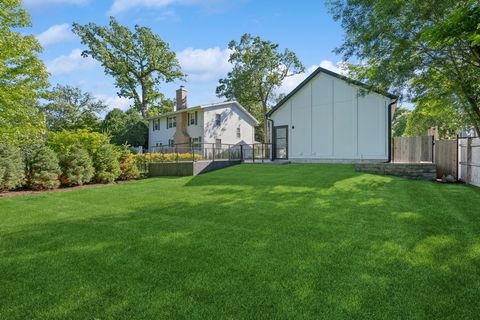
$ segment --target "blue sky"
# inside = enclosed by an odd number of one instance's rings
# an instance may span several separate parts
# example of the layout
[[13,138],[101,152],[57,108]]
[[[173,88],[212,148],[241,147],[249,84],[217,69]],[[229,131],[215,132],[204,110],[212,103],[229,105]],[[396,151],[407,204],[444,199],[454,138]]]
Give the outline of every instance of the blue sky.
[[[132,27],[136,24],[149,27],[171,45],[171,49],[175,51],[184,71],[188,76],[186,84],[179,82],[162,85],[162,92],[168,97],[174,97],[175,89],[182,84],[186,86],[188,91],[188,102],[190,106],[214,102],[221,100],[215,96],[215,89],[219,78],[224,77],[231,67],[228,61],[227,43],[233,39],[239,39],[243,33],[250,33],[280,44],[281,49],[288,48],[296,53],[309,72],[319,65],[338,72],[337,64],[342,59],[331,51],[341,43],[343,35],[340,25],[332,19],[323,1],[299,0],[295,1],[253,0],[24,0],[24,4],[32,16],[33,27],[24,31],[36,35],[44,47],[41,57],[45,62],[51,74],[51,85],[58,83],[78,86],[103,100],[111,107],[127,108],[130,102],[117,97],[113,79],[105,75],[98,63],[90,59],[81,58],[80,53],[84,48],[77,37],[71,33],[70,28],[73,22],[83,23],[94,22],[101,25],[107,24],[110,15],[115,16],[121,23]],[[279,91],[287,93],[308,75],[302,74],[287,79]]]

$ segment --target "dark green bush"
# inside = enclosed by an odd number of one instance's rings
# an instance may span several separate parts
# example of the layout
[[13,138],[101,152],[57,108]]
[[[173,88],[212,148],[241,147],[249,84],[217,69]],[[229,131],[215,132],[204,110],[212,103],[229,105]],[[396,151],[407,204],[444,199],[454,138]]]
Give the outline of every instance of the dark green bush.
[[53,189],[58,187],[60,183],[59,176],[61,172],[59,164],[58,158],[54,151],[48,147],[44,146],[34,151],[28,162],[27,177],[27,184],[30,189],[37,190]]
[[60,181],[62,185],[72,186],[77,185],[82,185],[91,181],[94,175],[94,170],[92,160],[89,154],[80,144],[76,144],[70,148],[69,152],[60,156],[60,165],[62,172],[60,177]]
[[95,170],[95,178],[96,182],[103,183],[110,183],[115,181],[119,176],[121,172],[116,149],[113,145],[109,144],[105,144],[99,148],[95,154],[93,159],[93,163]]
[[24,180],[25,167],[24,162],[24,158],[19,148],[10,145],[4,144],[0,144],[0,191],[12,190],[16,188],[21,185]]

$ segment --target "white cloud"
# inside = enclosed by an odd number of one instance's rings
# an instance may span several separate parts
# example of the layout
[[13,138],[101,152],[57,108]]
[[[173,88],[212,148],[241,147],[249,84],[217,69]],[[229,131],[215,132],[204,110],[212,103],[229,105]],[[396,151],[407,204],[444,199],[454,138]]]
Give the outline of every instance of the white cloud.
[[62,24],[58,25],[54,25],[49,28],[45,31],[41,33],[36,36],[39,41],[43,47],[48,46],[52,44],[63,42],[71,40],[75,38],[74,34],[71,32],[69,24]]
[[109,15],[115,15],[127,11],[134,9],[140,8],[153,9],[159,9],[164,8],[168,6],[176,4],[185,5],[198,5],[208,9],[214,11],[220,10],[231,5],[231,1],[221,0],[115,0],[108,12]]
[[37,7],[51,5],[60,5],[64,4],[69,5],[83,5],[87,4],[91,0],[23,0],[23,4],[28,7]]
[[186,81],[195,82],[204,82],[213,80],[217,80],[222,77],[225,77],[228,72],[232,69],[232,66],[228,60],[231,52],[229,49],[221,49],[218,47],[214,47],[215,48],[199,49],[188,48],[176,54],[181,65],[183,70],[188,76]]
[[115,108],[118,108],[124,111],[128,110],[130,106],[134,105],[133,104],[133,101],[129,99],[124,97],[120,97],[116,95],[114,96],[105,95],[101,94],[97,94],[99,95],[96,95],[96,98],[104,102],[109,108],[109,110],[111,110]]
[[277,91],[277,93],[283,93],[288,94],[304,80],[314,71],[320,66],[321,67],[328,70],[341,74],[346,75],[347,71],[345,66],[343,62],[338,62],[335,64],[329,60],[322,60],[319,65],[312,65],[308,67],[304,73],[297,74],[286,78],[284,80],[281,87]]
[[63,55],[56,58],[52,60],[46,62],[47,70],[53,75],[70,74],[74,72],[88,70],[92,69],[98,66],[98,63],[93,59],[89,57],[85,58],[81,56],[82,50],[80,49],[74,49],[67,55]]

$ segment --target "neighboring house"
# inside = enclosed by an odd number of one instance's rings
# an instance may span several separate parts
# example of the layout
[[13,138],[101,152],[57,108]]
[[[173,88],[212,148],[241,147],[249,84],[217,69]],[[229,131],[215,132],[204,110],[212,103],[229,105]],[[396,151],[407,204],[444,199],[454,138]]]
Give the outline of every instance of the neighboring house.
[[155,117],[149,119],[149,151],[151,152],[159,149],[158,147],[179,145],[180,146],[198,146],[203,143],[214,144],[218,146],[229,144],[233,145],[242,144],[253,144],[255,135],[255,126],[259,124],[256,119],[243,107],[237,101],[232,101],[187,108],[187,92],[183,86],[176,93],[176,107],[174,112]]
[[352,80],[323,68],[318,68],[289,94],[267,113],[270,122],[274,158],[302,162],[344,162],[373,161],[386,162],[390,160],[390,144],[391,120],[397,99],[395,95],[387,93],[366,92],[366,85]]

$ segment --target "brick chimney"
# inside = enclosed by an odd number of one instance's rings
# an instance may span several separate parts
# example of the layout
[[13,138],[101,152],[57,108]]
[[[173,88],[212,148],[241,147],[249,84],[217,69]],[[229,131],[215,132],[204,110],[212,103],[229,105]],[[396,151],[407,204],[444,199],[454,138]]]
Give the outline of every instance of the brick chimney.
[[[176,118],[176,131],[173,138],[174,138],[175,144],[179,144],[185,148],[187,147],[184,145],[190,143],[190,137],[187,132],[188,111],[177,113]],[[187,109],[187,91],[182,85],[176,92],[176,111],[179,111]],[[187,148],[184,152],[186,152],[190,149]],[[180,149],[179,152],[182,152]]]
[[187,91],[184,86],[180,86],[180,88],[176,90],[176,111],[177,111],[188,108],[187,107]]

